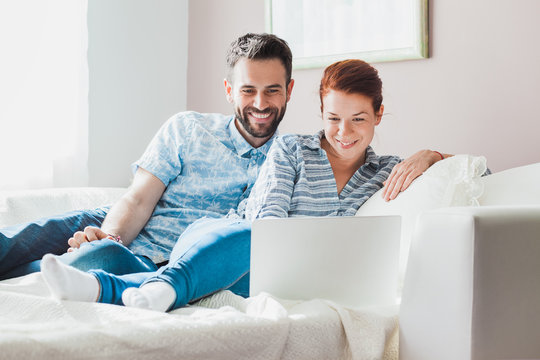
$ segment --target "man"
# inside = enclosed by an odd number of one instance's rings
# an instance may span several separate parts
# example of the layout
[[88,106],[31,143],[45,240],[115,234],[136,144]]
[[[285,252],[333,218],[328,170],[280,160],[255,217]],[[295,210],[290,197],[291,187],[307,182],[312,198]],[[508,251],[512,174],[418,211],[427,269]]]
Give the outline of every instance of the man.
[[[131,273],[153,271],[168,261],[172,248],[187,226],[202,217],[221,218],[248,196],[266,156],[276,130],[284,115],[294,84],[292,78],[292,54],[286,42],[271,34],[250,34],[242,36],[232,43],[227,53],[228,75],[224,82],[227,99],[234,107],[235,114],[230,116],[189,112],[179,113],[167,121],[158,132],[141,158],[133,166],[135,173],[134,179],[126,194],[110,209],[104,208],[74,212],[0,230],[0,280],[40,270],[40,259],[47,253],[62,254],[61,261],[81,270],[100,269],[117,275]],[[401,191],[406,189],[419,170],[426,168],[440,158],[435,152],[422,151],[395,167],[387,182],[386,199],[392,199]]]
[[0,232],[0,274],[7,278],[39,270],[39,260],[46,253],[63,254],[69,249],[69,253],[63,256],[63,261],[81,269],[100,268],[116,274],[156,270],[159,264],[166,262],[177,239],[189,224],[201,217],[220,218],[247,197],[263,163],[278,125],[282,119],[294,85],[291,75],[292,69],[292,54],[286,42],[271,34],[246,34],[232,43],[227,54],[229,73],[224,83],[228,100],[235,108],[235,116],[189,112],[175,115],[165,123],[153,139],[143,155],[133,166],[135,173],[133,182],[128,191],[110,210],[100,209],[73,212],[65,215],[5,229]]

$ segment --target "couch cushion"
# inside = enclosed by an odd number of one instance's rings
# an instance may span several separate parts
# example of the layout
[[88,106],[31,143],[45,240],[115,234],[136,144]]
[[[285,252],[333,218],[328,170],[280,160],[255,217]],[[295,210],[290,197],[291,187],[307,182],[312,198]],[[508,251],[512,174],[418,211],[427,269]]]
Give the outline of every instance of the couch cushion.
[[478,200],[481,205],[519,205],[540,204],[540,162],[534,164],[513,168],[489,175],[481,179],[484,189],[482,196]]

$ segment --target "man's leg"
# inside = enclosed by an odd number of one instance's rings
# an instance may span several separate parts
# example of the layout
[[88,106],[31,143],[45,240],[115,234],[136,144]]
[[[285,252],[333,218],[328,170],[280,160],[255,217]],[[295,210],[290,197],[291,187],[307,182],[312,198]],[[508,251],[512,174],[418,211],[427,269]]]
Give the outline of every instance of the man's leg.
[[31,264],[33,261],[41,259],[46,253],[59,254],[65,253],[69,246],[66,241],[76,232],[87,226],[100,226],[106,215],[106,211],[101,209],[74,211],[62,215],[41,219],[37,221],[8,227],[0,230],[0,280],[22,275],[40,270],[37,263]]
[[[158,270],[157,275],[147,279],[140,289],[131,289],[124,298],[126,305],[131,306],[144,307],[147,303],[151,309],[163,311],[178,308],[203,297],[224,289],[228,289],[246,297],[249,293],[249,275],[251,226],[250,221],[225,219],[202,219],[189,226],[179,239],[172,253],[169,263]],[[170,294],[171,289],[176,293],[174,300],[164,307],[160,297]],[[160,303],[157,307],[151,305]],[[163,284],[156,286],[159,281]]]
[[120,275],[143,272],[148,272],[157,270],[157,266],[148,258],[144,256],[136,255],[124,245],[109,239],[102,239],[83,244],[80,248],[68,253],[65,253],[57,258],[63,263],[73,267],[82,271],[97,270],[102,270],[108,273]]

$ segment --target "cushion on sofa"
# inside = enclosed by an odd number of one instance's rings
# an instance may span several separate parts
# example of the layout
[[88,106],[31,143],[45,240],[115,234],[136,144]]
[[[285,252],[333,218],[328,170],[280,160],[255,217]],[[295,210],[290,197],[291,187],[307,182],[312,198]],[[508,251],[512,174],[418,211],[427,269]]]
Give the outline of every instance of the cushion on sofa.
[[538,163],[513,168],[489,175],[481,179],[485,190],[479,200],[480,205],[529,205],[540,204],[540,162]]

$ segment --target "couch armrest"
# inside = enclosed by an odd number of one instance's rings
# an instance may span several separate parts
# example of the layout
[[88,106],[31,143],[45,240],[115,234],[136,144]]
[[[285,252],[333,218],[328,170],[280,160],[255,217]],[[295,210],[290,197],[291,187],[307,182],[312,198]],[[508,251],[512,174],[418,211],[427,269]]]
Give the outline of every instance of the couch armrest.
[[72,210],[83,209],[89,209],[112,204],[116,201],[126,192],[127,188],[110,188],[88,187],[83,187],[79,188],[57,188],[34,190],[0,191],[0,228],[11,225],[25,222],[48,216],[59,214]]
[[400,308],[400,360],[435,359],[439,360],[522,359],[540,359],[540,344],[537,339],[540,332],[540,205],[526,206],[495,206],[471,208],[445,208],[424,213],[419,219],[411,248]]

